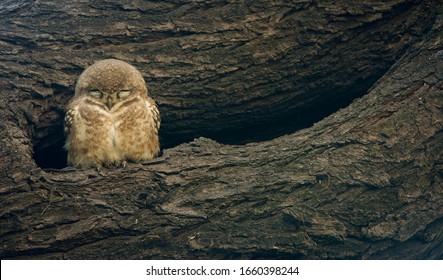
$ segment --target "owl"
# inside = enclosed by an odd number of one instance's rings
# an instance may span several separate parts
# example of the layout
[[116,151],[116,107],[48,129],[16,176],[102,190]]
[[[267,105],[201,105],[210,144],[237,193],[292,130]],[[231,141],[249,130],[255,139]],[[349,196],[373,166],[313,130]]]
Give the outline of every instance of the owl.
[[147,161],[157,156],[160,150],[158,135],[160,124],[160,115],[154,100],[148,96],[147,88],[142,75],[135,67],[123,61],[114,59],[108,59],[99,61],[87,68],[79,77],[75,89],[75,94],[68,104],[64,127],[66,138],[65,147],[68,153],[68,165],[82,168],[95,167],[99,169],[103,166],[118,166],[125,165],[127,161],[134,162],[140,162]]

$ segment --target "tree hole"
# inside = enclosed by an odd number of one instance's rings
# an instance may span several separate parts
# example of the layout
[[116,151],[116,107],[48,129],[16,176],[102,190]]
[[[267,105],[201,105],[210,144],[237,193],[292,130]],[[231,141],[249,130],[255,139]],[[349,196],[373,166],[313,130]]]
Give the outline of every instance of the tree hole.
[[47,130],[47,135],[36,141],[33,148],[34,156],[35,161],[38,166],[44,169],[61,169],[67,167],[67,152],[64,148],[64,144],[65,140],[63,133],[63,129],[62,125],[56,125],[53,127],[49,127]]

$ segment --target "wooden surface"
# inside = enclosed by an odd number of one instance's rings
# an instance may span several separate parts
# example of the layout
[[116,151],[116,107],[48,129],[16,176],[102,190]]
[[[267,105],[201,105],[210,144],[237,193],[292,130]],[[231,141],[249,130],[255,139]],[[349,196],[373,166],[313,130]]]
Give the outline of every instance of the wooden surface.
[[[183,1],[129,2],[102,1],[100,5],[76,1],[63,5],[42,1],[5,1],[0,4],[0,159],[0,254],[1,258],[139,259],[162,258],[211,259],[266,258],[309,259],[441,259],[443,252],[442,116],[443,93],[442,13],[439,1],[398,1],[341,1],[341,5],[331,1],[267,2]],[[162,128],[163,156],[147,164],[130,164],[124,169],[78,170],[64,167],[62,123],[64,106],[72,95],[75,81],[82,70],[96,60],[109,57],[123,59],[137,66],[145,76],[152,95],[159,103],[163,121]],[[358,96],[364,96],[326,118],[322,118]]]

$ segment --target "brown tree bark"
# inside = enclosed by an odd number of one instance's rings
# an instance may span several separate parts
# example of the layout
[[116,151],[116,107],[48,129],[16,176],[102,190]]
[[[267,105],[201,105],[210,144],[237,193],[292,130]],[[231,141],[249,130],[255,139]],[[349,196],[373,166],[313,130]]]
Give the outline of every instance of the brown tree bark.
[[[107,0],[96,4],[77,1],[64,5],[43,1],[7,1],[0,4],[0,117],[0,196],[0,257],[5,258],[129,258],[256,258],[363,259],[443,258],[443,184],[442,129],[443,85],[442,14],[440,1],[339,1],[260,2],[190,1],[120,2]],[[137,66],[144,74],[152,95],[159,103],[163,120],[161,140],[166,148],[160,158],[145,164],[130,164],[124,169],[80,170],[64,167],[62,123],[65,104],[71,96],[75,80],[84,68],[95,60],[110,57],[123,59]],[[347,107],[321,120],[326,115],[365,93]],[[269,140],[240,145],[227,145],[218,142],[246,143],[265,139]],[[203,138],[172,147],[200,135],[220,141]],[[320,121],[311,127],[293,132],[313,121]]]

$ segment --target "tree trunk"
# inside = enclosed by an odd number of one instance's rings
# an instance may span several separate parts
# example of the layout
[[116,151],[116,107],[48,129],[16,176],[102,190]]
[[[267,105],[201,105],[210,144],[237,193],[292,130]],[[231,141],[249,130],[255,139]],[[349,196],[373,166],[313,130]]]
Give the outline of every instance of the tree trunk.
[[[0,6],[0,117],[0,196],[0,257],[5,258],[133,259],[184,258],[394,259],[443,259],[443,123],[443,21],[440,1],[393,0],[389,1],[299,1],[294,3],[243,1],[142,1],[86,3],[78,0],[68,4],[5,0]],[[165,149],[162,156],[149,163],[99,171],[65,168],[62,127],[65,103],[72,97],[75,80],[84,68],[96,60],[111,57],[123,59],[138,67],[146,78],[150,93],[159,104],[162,117],[161,140]],[[329,114],[350,103],[355,97],[359,97],[348,106],[325,118]]]

